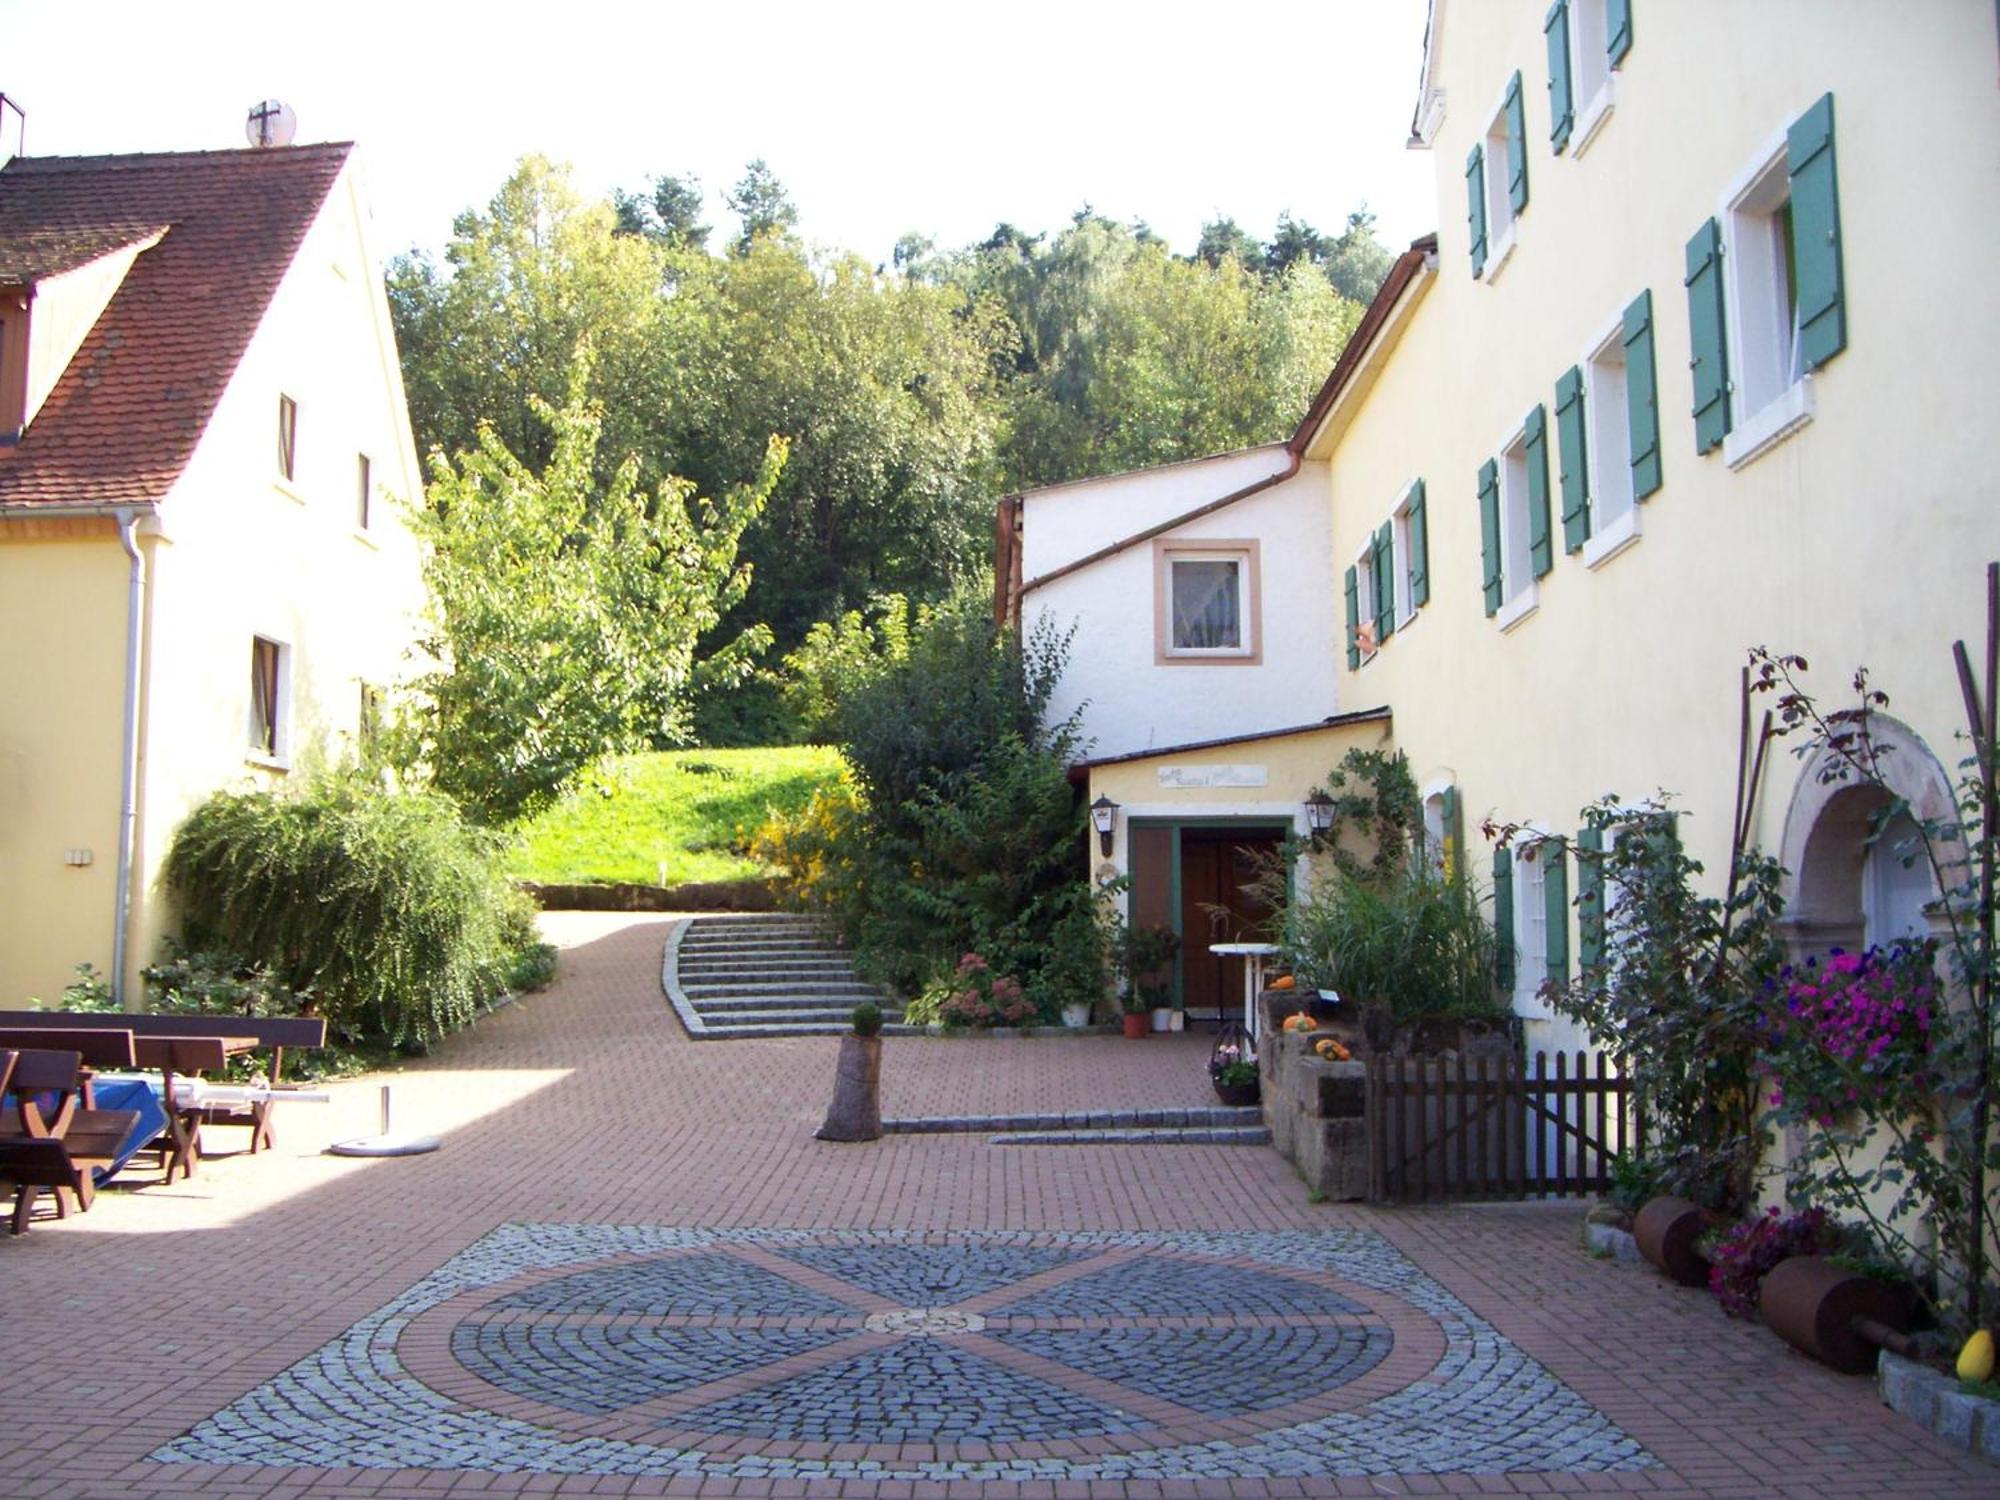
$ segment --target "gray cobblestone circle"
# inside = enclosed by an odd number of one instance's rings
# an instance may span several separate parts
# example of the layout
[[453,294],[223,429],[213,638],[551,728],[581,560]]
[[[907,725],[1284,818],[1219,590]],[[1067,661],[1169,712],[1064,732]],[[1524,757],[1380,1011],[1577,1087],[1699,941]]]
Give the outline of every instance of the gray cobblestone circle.
[[[151,1455],[165,1463],[783,1479],[1068,1480],[1247,1478],[1510,1471],[1597,1472],[1655,1466],[1639,1445],[1385,1242],[1365,1231],[886,1234],[557,1225],[507,1225],[474,1243],[392,1302]],[[1287,1270],[1322,1274],[1417,1310],[1442,1332],[1443,1357],[1412,1383],[1356,1407],[1290,1423],[1276,1408],[1358,1378],[1388,1356],[1390,1332],[1359,1303]],[[398,1342],[419,1319],[462,1369],[516,1397],[503,1413],[431,1387],[401,1362]],[[975,1300],[989,1325],[979,1333],[891,1338],[865,1331],[869,1296],[918,1308]],[[1209,1441],[1164,1440],[1160,1402],[1230,1424]],[[804,1268],[801,1282],[772,1268],[773,1254]],[[835,1282],[862,1289],[848,1308]],[[652,1428],[629,1420],[644,1402]],[[934,1457],[901,1457],[903,1442]]]

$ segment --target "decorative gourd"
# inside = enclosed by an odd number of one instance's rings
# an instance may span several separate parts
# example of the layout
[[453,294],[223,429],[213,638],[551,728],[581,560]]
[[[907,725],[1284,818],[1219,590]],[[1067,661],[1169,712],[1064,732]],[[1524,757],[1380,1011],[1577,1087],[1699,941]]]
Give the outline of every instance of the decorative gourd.
[[1289,990],[1295,987],[1296,983],[1295,975],[1286,974],[1277,977],[1271,981],[1268,987],[1272,990]]
[[1299,1012],[1285,1018],[1282,1024],[1282,1030],[1289,1033],[1308,1033],[1317,1029],[1317,1022],[1309,1013]]
[[1333,1037],[1320,1038],[1313,1045],[1313,1050],[1322,1060],[1343,1062],[1352,1060],[1351,1050],[1338,1039]]
[[1994,1336],[1989,1330],[1981,1329],[1972,1334],[1963,1347],[1957,1359],[1956,1372],[1960,1379],[1977,1383],[1989,1380],[1995,1370],[1996,1352]]

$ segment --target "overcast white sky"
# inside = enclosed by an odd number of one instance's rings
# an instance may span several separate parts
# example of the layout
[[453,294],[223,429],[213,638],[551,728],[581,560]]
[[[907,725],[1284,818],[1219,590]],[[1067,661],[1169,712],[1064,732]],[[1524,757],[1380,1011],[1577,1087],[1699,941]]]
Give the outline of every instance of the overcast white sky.
[[711,221],[728,223],[719,195],[752,157],[764,156],[798,202],[805,236],[882,261],[906,230],[955,246],[984,237],[1003,218],[1035,232],[1061,225],[1084,200],[1114,219],[1145,218],[1183,253],[1218,211],[1266,237],[1281,210],[1333,230],[1365,199],[1392,249],[1435,227],[1430,157],[1405,150],[1421,59],[1424,0],[1270,0],[1254,5],[1021,0],[884,5],[569,0],[471,5],[372,0],[317,6],[206,0],[0,0],[0,90],[24,107],[29,154],[236,147],[251,103],[277,96],[298,112],[301,141],[353,139],[362,144],[380,251],[442,246],[458,210],[487,201],[520,154],[538,150],[574,165],[579,186],[600,193],[663,173],[697,173],[711,194]]

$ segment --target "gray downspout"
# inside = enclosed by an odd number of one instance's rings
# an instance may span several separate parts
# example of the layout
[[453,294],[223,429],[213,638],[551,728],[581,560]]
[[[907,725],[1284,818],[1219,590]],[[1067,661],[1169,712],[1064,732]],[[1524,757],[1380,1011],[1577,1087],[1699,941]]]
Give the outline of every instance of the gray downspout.
[[135,538],[140,512],[129,509],[117,510],[121,542],[129,559],[122,782],[111,988],[115,1005],[125,1008],[132,877],[136,842],[136,812],[143,573],[143,559]]

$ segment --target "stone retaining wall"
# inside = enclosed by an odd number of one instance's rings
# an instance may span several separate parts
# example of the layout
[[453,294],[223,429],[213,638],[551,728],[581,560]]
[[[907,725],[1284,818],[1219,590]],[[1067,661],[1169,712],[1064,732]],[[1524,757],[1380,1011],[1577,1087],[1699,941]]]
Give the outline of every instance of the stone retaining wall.
[[1275,1149],[1296,1167],[1313,1195],[1336,1201],[1360,1200],[1369,1194],[1371,1169],[1365,1065],[1359,1061],[1327,1062],[1311,1054],[1312,1034],[1281,1034],[1274,1025],[1264,1032],[1259,1054],[1263,1115]]
[[733,882],[691,883],[670,887],[628,883],[548,884],[524,881],[519,884],[544,910],[650,911],[675,912],[704,911],[765,912],[777,910],[776,898],[768,883],[759,879]]

